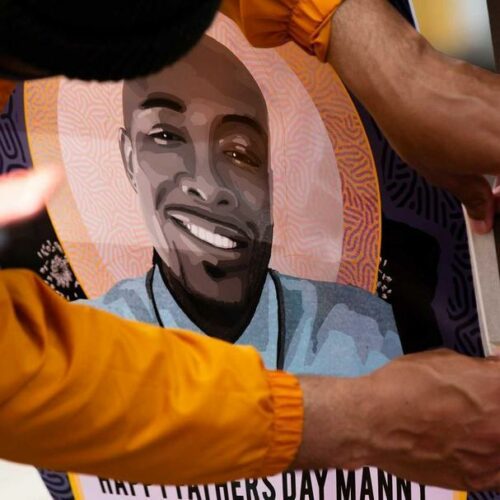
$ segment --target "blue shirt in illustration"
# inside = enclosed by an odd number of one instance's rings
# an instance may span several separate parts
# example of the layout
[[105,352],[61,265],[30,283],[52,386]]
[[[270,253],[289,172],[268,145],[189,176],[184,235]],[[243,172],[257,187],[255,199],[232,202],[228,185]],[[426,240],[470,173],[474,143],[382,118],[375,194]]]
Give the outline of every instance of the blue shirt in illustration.
[[[344,376],[357,376],[369,373],[394,358],[403,354],[391,306],[379,298],[361,289],[349,286],[294,278],[269,270],[254,316],[236,344],[252,345],[259,351],[268,369],[282,368],[293,373]],[[125,318],[159,325],[158,314],[163,325],[189,330],[203,334],[182,310],[163,281],[159,270],[156,266],[146,276],[121,281],[100,298],[88,302],[95,307],[118,315]],[[155,313],[154,304],[158,307]]]

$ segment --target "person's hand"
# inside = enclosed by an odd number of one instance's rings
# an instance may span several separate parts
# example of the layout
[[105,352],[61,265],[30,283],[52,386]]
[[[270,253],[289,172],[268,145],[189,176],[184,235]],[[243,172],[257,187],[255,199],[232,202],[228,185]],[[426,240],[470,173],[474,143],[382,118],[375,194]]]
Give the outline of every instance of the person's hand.
[[417,354],[399,359],[373,374],[372,379],[375,397],[383,410],[374,415],[372,443],[373,463],[394,473],[421,483],[472,491],[500,488],[500,362],[497,357],[486,360],[469,358],[444,350],[431,353]]
[[403,356],[368,376],[354,379],[339,379],[324,377],[301,377],[305,406],[305,420],[302,445],[293,467],[298,468],[331,467],[352,469],[370,465],[415,482],[458,490],[483,490],[500,488],[500,362],[497,357],[486,360],[469,358],[446,350]]
[[463,202],[477,232],[484,233],[491,229],[495,207],[495,198],[489,185],[482,175],[487,174],[500,175],[500,76],[438,53],[384,0],[346,0],[333,18],[331,45],[328,59],[353,93],[358,97],[375,119],[398,154],[432,183],[448,190]]
[[44,167],[33,170],[17,170],[0,176],[0,227],[11,223],[18,222],[33,216],[40,211],[57,188],[62,178],[62,173],[60,169],[55,167]]
[[401,157],[432,183],[451,192],[464,204],[476,232],[485,233],[491,230],[498,196],[493,193],[489,183],[481,174],[500,174],[500,76],[465,63],[448,58],[426,46],[415,63],[416,70],[406,103],[401,103],[399,114],[396,102],[393,109],[385,108],[377,111],[379,121],[389,140]]

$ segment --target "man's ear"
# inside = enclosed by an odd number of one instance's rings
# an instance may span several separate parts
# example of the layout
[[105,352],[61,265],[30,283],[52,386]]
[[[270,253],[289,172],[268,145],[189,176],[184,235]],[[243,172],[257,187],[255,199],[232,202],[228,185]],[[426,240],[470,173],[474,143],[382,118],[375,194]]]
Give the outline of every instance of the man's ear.
[[120,128],[119,146],[125,172],[133,189],[137,192],[137,185],[133,166],[132,157],[133,150],[130,138],[126,129]]

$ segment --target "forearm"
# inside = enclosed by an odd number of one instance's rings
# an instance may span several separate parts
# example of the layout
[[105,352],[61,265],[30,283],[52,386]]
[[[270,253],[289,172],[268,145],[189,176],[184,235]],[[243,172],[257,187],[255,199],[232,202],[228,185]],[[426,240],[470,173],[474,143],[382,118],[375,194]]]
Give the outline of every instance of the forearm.
[[147,483],[180,484],[215,483],[242,478],[276,474],[287,467],[292,460],[299,444],[302,426],[302,395],[297,380],[290,375],[265,371],[257,351],[247,347],[238,347],[197,334],[129,322],[89,307],[72,305],[59,298],[30,273],[18,271],[1,271],[0,276],[0,307],[1,311],[0,350],[3,354],[0,384],[0,457],[56,470],[66,470]]
[[461,198],[466,198],[452,182],[443,182],[444,173],[465,175],[495,173],[500,172],[500,81],[497,75],[439,53],[385,0],[345,0],[333,18],[328,61],[334,67],[348,87],[371,113],[393,146],[402,157],[431,180],[451,190]]
[[371,426],[369,425],[373,402],[373,398],[367,398],[367,378],[340,378],[307,376],[299,378],[304,395],[304,420],[303,439],[296,458],[292,464],[292,468],[303,469],[316,469],[328,467],[332,468],[355,469],[369,464],[369,459]]
[[500,79],[497,75],[459,60],[452,59],[436,51],[396,11],[387,0],[346,0],[333,18],[328,60],[337,71],[349,88],[368,110],[400,157],[432,183],[449,191],[462,201],[474,222],[473,229],[484,234],[492,228],[495,204],[490,187],[483,174],[500,174]]
[[403,17],[397,13],[387,0],[346,0],[338,9],[332,20],[332,27],[327,61],[333,66],[346,85],[363,103],[372,114],[396,112],[401,104],[411,103],[413,97],[407,94],[408,89],[423,82],[418,82],[421,69],[417,64],[430,48],[427,43]]

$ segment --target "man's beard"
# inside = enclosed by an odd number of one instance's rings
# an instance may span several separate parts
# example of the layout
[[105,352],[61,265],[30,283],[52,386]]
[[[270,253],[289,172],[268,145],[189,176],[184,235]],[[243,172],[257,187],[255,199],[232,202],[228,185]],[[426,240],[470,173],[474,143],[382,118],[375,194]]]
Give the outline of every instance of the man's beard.
[[195,290],[187,288],[185,283],[162,261],[158,254],[154,252],[154,264],[158,266],[164,283],[174,299],[189,318],[194,323],[207,335],[233,343],[237,341],[251,321],[257,308],[268,273],[268,268],[271,252],[271,243],[260,242],[257,247],[248,266],[248,280],[243,299],[237,302],[227,302],[202,295]]

